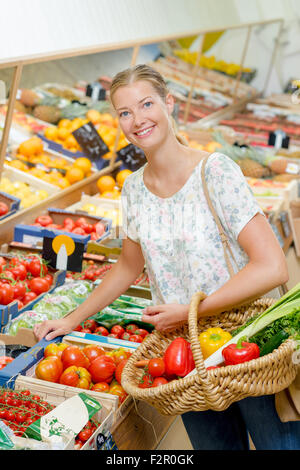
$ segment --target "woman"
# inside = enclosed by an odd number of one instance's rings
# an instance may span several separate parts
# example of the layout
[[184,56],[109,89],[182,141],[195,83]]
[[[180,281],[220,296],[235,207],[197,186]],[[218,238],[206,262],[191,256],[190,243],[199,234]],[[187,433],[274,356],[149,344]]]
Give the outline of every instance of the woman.
[[[173,98],[160,74],[145,64],[118,73],[111,84],[110,96],[122,129],[127,139],[145,152],[147,164],[127,178],[122,191],[124,230],[126,235],[119,260],[87,300],[65,319],[45,322],[35,327],[35,333],[39,340],[46,335],[46,339],[50,340],[59,335],[67,334],[86,318],[95,314],[120,296],[135,280],[146,265],[149,276],[154,306],[144,310],[143,321],[151,323],[160,331],[170,330],[187,321],[189,302],[193,293],[200,290],[206,293],[208,297],[199,305],[199,316],[216,315],[234,306],[256,298],[287,281],[288,275],[285,257],[274,234],[250,191],[238,166],[227,157],[219,153],[212,154],[206,163],[205,176],[210,196],[228,236],[237,266],[235,275],[230,278],[217,228],[204,196],[200,175],[202,160],[207,153],[184,146],[177,138],[172,125]],[[245,400],[233,405],[224,412],[185,413],[182,418],[195,449],[248,449],[247,425],[256,448],[272,449],[300,447],[298,427],[298,442],[293,441],[297,423],[281,423],[276,415],[273,396]],[[251,427],[251,420],[256,418],[255,425]]]

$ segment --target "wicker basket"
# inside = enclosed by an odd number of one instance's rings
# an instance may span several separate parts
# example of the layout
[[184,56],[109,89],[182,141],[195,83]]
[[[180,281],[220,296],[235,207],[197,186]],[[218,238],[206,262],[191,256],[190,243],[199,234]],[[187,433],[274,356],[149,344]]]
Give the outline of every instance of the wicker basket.
[[[262,298],[246,306],[226,312],[217,317],[208,317],[198,321],[197,316],[199,302],[205,297],[203,293],[198,293],[193,296],[190,306],[188,325],[183,326],[169,333],[163,334],[159,332],[155,332],[148,337],[131,356],[123,370],[122,377],[122,385],[127,392],[136,399],[146,401],[158,410],[162,415],[179,415],[189,411],[203,411],[209,409],[218,411],[225,410],[234,402],[250,396],[258,396],[276,393],[288,387],[296,377],[297,371],[297,365],[292,362],[291,356],[294,350],[294,344],[293,340],[288,340],[270,354],[246,363],[214,369],[207,371],[205,367],[198,337],[200,332],[212,326],[219,326],[229,331],[243,324],[252,316],[264,312],[275,300]],[[162,356],[168,345],[179,335],[190,341],[197,371],[195,375],[173,381],[165,385],[147,389],[142,389],[137,386],[143,371],[135,367],[134,363],[139,360]]]

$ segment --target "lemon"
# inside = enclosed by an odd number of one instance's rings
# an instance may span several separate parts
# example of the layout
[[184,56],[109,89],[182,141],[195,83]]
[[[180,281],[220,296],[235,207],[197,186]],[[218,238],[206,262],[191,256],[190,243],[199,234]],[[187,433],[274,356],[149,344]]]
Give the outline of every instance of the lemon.
[[81,209],[86,212],[90,214],[96,214],[97,206],[96,206],[92,204],[85,204]]

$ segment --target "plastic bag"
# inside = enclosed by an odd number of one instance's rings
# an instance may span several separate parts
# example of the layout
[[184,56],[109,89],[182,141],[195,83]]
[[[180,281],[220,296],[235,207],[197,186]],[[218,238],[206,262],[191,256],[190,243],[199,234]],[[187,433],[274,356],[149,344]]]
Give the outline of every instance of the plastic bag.
[[5,333],[11,335],[16,335],[18,331],[19,328],[24,328],[33,329],[34,325],[48,319],[46,313],[32,311],[32,309],[21,314],[13,320],[7,325],[5,329]]
[[69,297],[75,301],[78,305],[84,302],[93,290],[94,286],[92,282],[81,280],[77,281],[66,283],[62,286],[56,288],[54,293],[60,295],[65,295]]
[[69,313],[77,308],[78,303],[70,297],[66,295],[60,295],[50,294],[44,296],[39,302],[34,305],[33,310],[40,313],[46,314],[48,320],[59,319],[63,317]]

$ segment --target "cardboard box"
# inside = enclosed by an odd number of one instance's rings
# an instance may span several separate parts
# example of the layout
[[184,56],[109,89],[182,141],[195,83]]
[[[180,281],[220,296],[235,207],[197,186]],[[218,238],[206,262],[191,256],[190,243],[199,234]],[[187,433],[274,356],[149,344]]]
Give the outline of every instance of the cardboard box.
[[12,195],[10,195],[4,192],[0,191],[0,201],[8,205],[9,211],[4,215],[0,217],[0,221],[1,221],[10,216],[19,210],[20,205],[21,201],[20,199]]
[[[68,232],[63,230],[44,227],[38,227],[29,225],[19,224],[14,227],[14,241],[33,245],[34,246],[41,244],[46,233],[45,231],[53,231],[57,235],[64,234],[69,236],[74,240],[85,244],[86,245],[90,239],[90,235],[81,235]],[[65,218],[68,217],[76,222],[81,217],[86,217],[87,222],[94,225],[98,222],[102,222],[105,227],[105,233],[95,241],[99,242],[107,236],[111,228],[112,223],[111,219],[87,215],[84,213],[76,213],[68,210],[52,208],[48,208],[47,214],[53,219],[53,224],[62,225]]]
[[29,347],[33,347],[37,342],[36,338],[33,332],[34,331],[27,328],[20,328],[17,333],[16,335],[0,334],[0,346],[1,344],[8,345],[19,345],[17,344],[23,345]]
[[299,198],[290,202],[288,213],[289,221],[292,230],[294,243],[295,247],[296,254],[299,258],[300,256],[300,198]]

